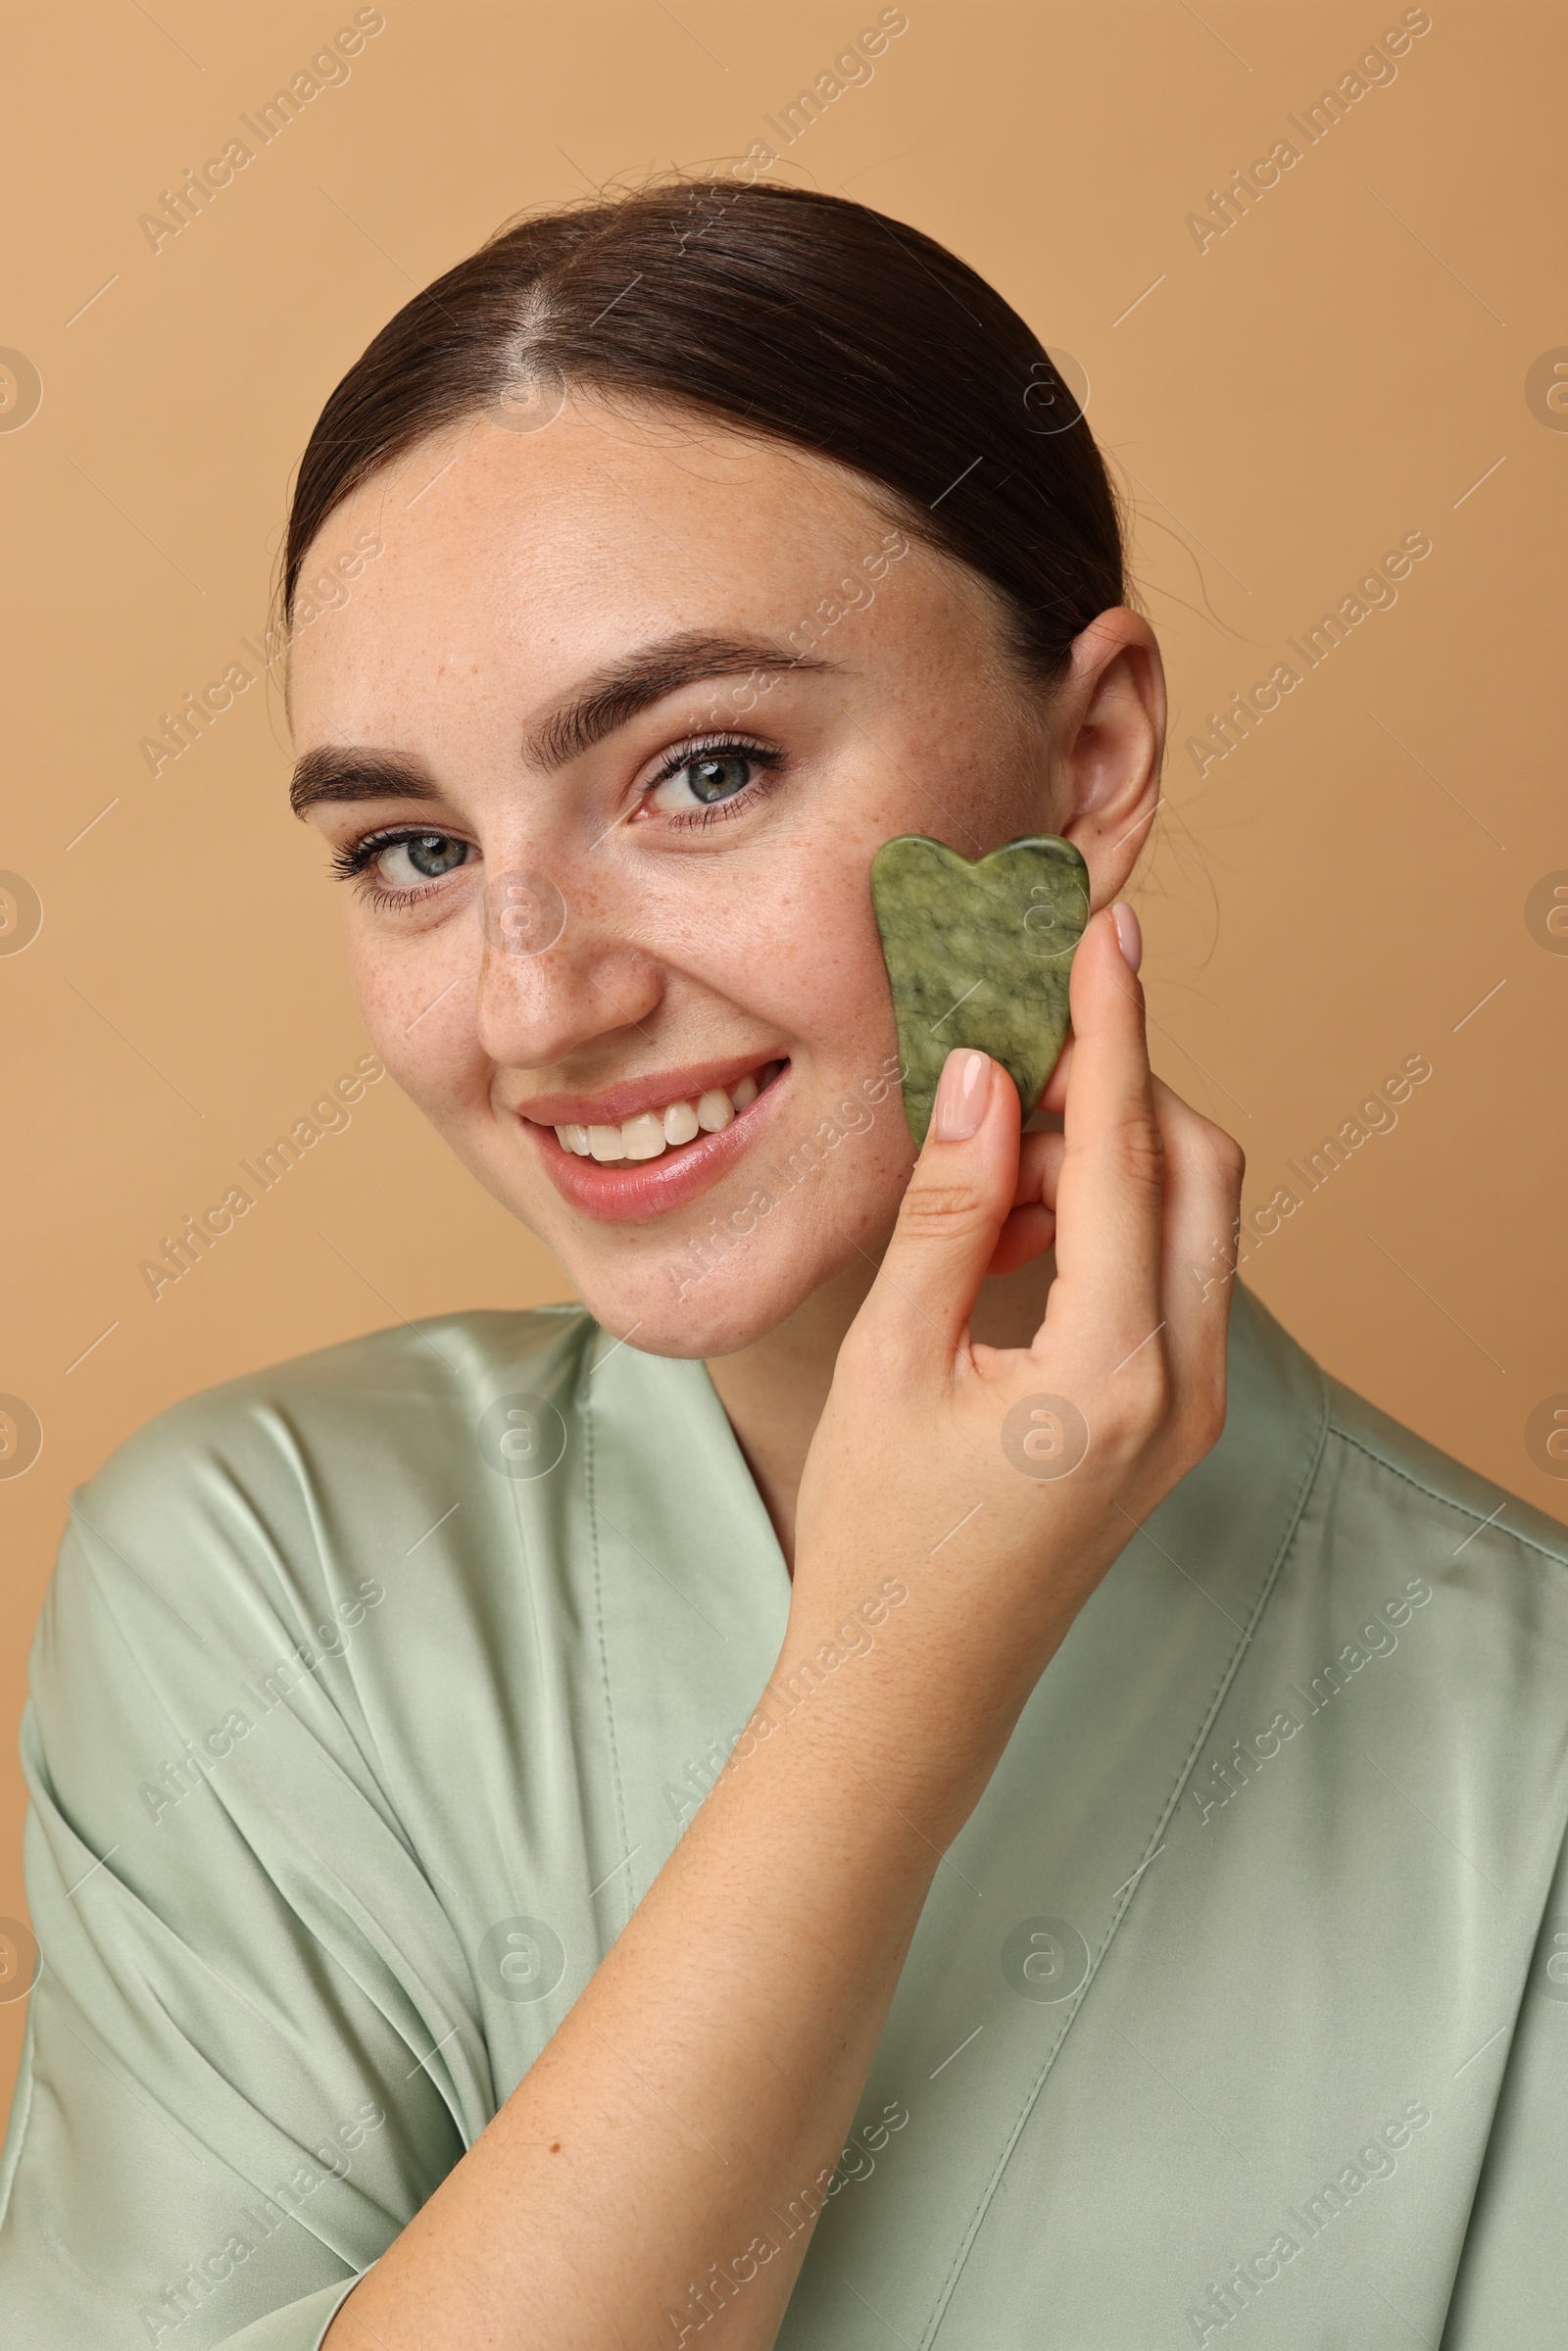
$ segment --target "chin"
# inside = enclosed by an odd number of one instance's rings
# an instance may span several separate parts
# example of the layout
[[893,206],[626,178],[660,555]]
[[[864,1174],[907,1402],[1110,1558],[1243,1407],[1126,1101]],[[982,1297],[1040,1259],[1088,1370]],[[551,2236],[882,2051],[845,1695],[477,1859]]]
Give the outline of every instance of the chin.
[[[606,1211],[591,1190],[586,1209],[568,1197],[581,1183],[572,1159],[564,1183],[552,1162],[568,1158],[554,1135],[530,1137],[527,1158],[457,1135],[448,1136],[475,1176],[551,1249],[593,1318],[638,1351],[687,1360],[729,1355],[754,1345],[787,1321],[824,1285],[847,1279],[857,1291],[881,1257],[915,1157],[896,1094],[874,1107],[846,1096],[833,1118],[825,1112],[785,1125],[783,1140],[746,1151],[693,1196],[663,1213],[629,1216],[613,1191]],[[712,1140],[733,1151],[744,1124],[739,1118]],[[771,1088],[760,1096],[752,1116],[770,1102]]]
[[892,1233],[906,1173],[896,1166],[878,1183],[858,1184],[852,1195],[830,1191],[813,1199],[809,1221],[789,1213],[784,1202],[754,1221],[750,1231],[715,1241],[716,1218],[701,1238],[680,1230],[662,1240],[644,1234],[642,1247],[597,1258],[597,1252],[563,1253],[558,1236],[554,1244],[590,1314],[637,1350],[672,1358],[709,1359],[733,1354],[761,1341],[798,1313],[819,1292],[831,1285],[849,1285],[845,1303],[853,1314]]
[[680,1359],[709,1359],[737,1352],[766,1336],[804,1303],[826,1273],[780,1264],[777,1244],[760,1233],[734,1243],[722,1262],[714,1259],[706,1273],[684,1256],[646,1264],[628,1277],[626,1269],[600,1277],[571,1267],[582,1301],[595,1319],[639,1352]]

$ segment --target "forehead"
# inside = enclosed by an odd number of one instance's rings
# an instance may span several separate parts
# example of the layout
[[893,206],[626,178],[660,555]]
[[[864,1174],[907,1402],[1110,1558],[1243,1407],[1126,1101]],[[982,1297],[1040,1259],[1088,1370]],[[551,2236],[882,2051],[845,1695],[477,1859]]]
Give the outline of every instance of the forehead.
[[[574,399],[546,429],[524,433],[470,419],[426,440],[374,475],[329,516],[301,570],[305,588],[347,550],[380,544],[334,605],[296,633],[291,652],[291,707],[301,740],[373,718],[384,727],[389,706],[450,695],[544,698],[627,646],[675,630],[749,628],[785,637],[875,556],[893,520],[858,475],[802,450],[740,434],[702,417]],[[915,551],[898,566],[905,624],[924,602],[950,609],[964,593],[958,567]],[[857,652],[887,625],[886,598],[858,620]]]

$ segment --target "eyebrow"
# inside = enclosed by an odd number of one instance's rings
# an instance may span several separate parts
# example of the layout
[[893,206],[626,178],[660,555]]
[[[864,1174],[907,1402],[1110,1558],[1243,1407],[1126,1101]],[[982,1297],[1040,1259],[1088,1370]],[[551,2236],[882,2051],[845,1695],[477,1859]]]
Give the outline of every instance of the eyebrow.
[[[793,648],[763,637],[715,635],[687,630],[648,643],[587,677],[529,726],[520,745],[525,763],[548,774],[559,769],[680,688],[719,677],[747,676],[756,671],[835,672],[840,664],[797,653]],[[416,756],[379,750],[327,746],[305,753],[295,768],[289,802],[297,817],[313,805],[385,799],[432,803],[444,796],[430,768]]]
[[386,799],[434,803],[442,797],[439,785],[421,760],[410,755],[325,745],[305,753],[295,766],[290,787],[290,805],[295,816],[303,816],[310,806],[326,803],[350,803]]

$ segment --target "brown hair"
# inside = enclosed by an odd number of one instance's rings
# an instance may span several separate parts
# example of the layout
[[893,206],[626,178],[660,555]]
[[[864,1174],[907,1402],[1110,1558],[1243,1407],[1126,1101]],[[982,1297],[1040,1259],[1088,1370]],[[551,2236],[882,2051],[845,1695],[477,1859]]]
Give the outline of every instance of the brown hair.
[[1075,401],[1032,329],[981,276],[934,240],[855,202],[798,187],[704,176],[560,209],[508,226],[409,302],[374,338],[329,397],[301,461],[287,533],[282,595],[285,623],[291,619],[302,562],[328,515],[370,474],[431,433],[504,401],[558,401],[572,384],[699,409],[852,467],[884,497],[906,531],[977,571],[1002,596],[1015,658],[1029,678],[1046,685],[1060,677],[1072,640],[1100,611],[1126,601],[1120,517],[1101,455]]

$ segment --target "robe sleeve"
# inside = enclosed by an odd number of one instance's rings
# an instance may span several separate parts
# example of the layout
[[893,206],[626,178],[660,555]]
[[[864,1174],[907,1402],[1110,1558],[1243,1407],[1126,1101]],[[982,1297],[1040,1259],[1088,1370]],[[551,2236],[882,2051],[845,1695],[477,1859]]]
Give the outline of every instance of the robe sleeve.
[[34,1645],[22,1753],[30,1799],[24,1868],[40,1964],[0,2176],[0,2303],[8,2351],[171,2344],[182,2351],[315,2351],[338,2305],[452,2168],[495,2105],[471,1975],[459,1939],[399,1820],[367,1690],[384,1591],[333,1535],[296,1448],[258,1412],[236,1445],[215,1442],[200,1420],[154,1424],[75,1501]]
[[1502,2343],[1514,2351],[1560,2351],[1565,2329],[1564,2288],[1568,2281],[1568,1846],[1565,1842],[1549,1891],[1526,1987],[1521,1999],[1442,2340],[1442,2351],[1491,2351]]

